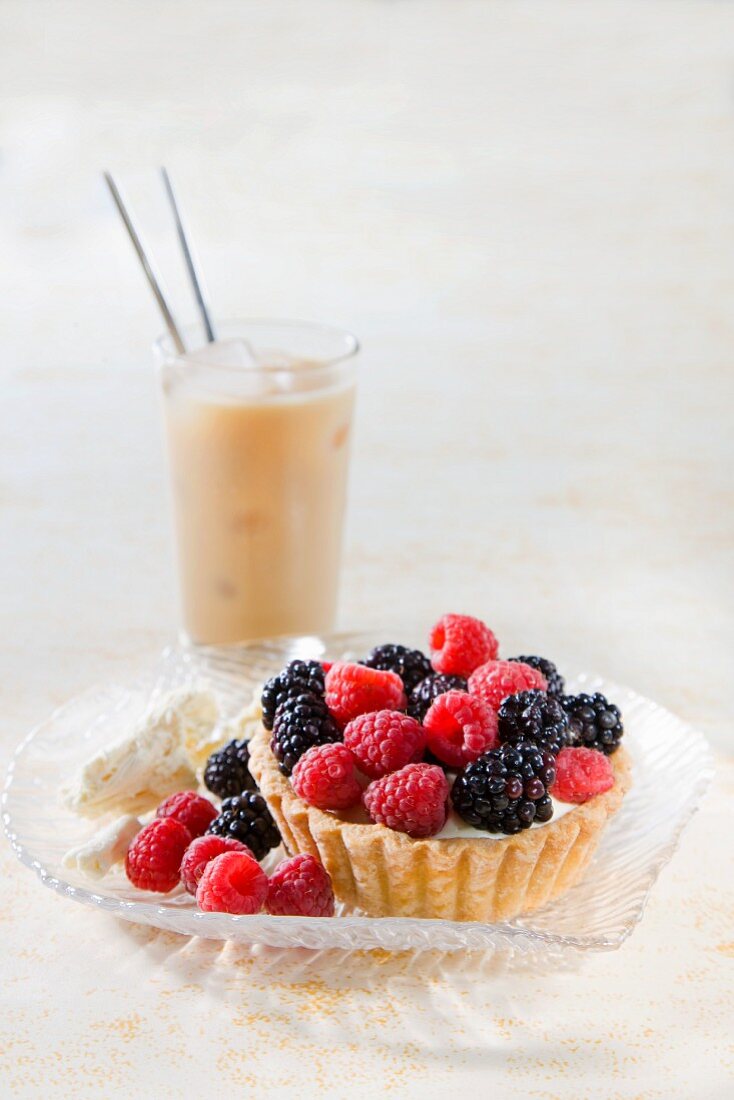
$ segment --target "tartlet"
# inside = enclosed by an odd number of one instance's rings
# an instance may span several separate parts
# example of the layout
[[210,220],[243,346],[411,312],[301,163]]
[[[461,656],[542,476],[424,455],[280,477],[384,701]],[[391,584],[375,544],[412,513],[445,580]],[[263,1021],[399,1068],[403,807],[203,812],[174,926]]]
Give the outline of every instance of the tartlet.
[[270,747],[271,734],[262,725],[250,741],[250,769],[279,827],[286,848],[291,854],[310,853],[317,857],[329,873],[337,900],[374,917],[398,916],[461,921],[495,922],[533,911],[563,894],[581,880],[610,818],[617,812],[631,783],[630,758],[622,747],[610,758],[614,776],[614,786],[546,824],[509,836],[496,837],[415,839],[379,824],[353,823],[336,814],[320,810],[301,799],[281,771]]

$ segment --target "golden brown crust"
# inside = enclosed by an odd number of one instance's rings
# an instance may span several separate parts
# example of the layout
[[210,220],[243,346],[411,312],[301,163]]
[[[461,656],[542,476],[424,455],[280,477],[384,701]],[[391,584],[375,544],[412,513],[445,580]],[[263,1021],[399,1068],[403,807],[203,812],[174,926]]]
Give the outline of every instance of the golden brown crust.
[[250,768],[280,828],[286,846],[291,853],[309,852],[318,857],[330,874],[337,899],[372,916],[402,916],[495,922],[533,911],[565,892],[582,878],[608,820],[618,810],[631,782],[630,758],[622,748],[611,759],[615,776],[615,786],[547,825],[488,843],[478,838],[414,839],[377,824],[352,824],[310,806],[296,795],[287,779],[281,773],[269,747],[270,735],[262,727],[250,742]]

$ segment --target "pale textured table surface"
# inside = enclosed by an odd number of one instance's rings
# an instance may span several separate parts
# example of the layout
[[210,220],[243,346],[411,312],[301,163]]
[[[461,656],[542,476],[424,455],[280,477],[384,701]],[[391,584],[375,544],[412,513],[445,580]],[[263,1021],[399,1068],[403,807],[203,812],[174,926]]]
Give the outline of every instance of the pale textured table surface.
[[177,626],[150,342],[159,322],[96,173],[104,164],[121,171],[168,269],[174,255],[149,167],[166,160],[186,201],[220,315],[293,315],[340,322],[361,334],[365,348],[344,577],[343,625],[429,617],[450,608],[484,613],[510,651],[536,651],[627,683],[702,727],[720,751],[715,785],[657,886],[642,924],[620,952],[592,958],[579,971],[528,973],[404,958],[311,959],[286,953],[248,953],[131,928],[52,896],[1,847],[0,1090],[3,1095],[173,1097],[212,1090],[244,1096],[445,1096],[448,1090],[501,1097],[696,1098],[732,1095],[734,941],[732,708],[734,499],[732,495],[734,352],[734,7],[721,3],[335,3],[5,2],[0,6],[0,374],[2,389],[0,512],[2,557],[0,763],[30,726],[79,689],[150,664]]

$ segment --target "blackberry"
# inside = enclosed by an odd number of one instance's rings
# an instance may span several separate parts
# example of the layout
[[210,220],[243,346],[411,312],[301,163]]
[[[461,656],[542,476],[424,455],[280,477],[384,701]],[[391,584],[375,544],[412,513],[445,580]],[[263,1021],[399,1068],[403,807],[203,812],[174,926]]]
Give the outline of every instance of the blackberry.
[[368,667],[375,669],[394,672],[402,679],[405,689],[409,696],[415,686],[433,671],[429,658],[419,650],[415,650],[398,644],[386,644],[374,648],[363,663]]
[[249,848],[257,860],[262,860],[268,852],[280,844],[280,833],[260,792],[246,791],[239,795],[225,799],[218,817],[213,820],[207,829],[207,833],[239,840]]
[[298,694],[307,691],[322,697],[325,689],[325,678],[322,665],[317,661],[293,660],[278,675],[268,680],[263,689],[261,700],[263,724],[267,730],[272,730],[276,711],[280,702],[289,695]]
[[324,700],[308,691],[297,695],[289,695],[281,702],[276,710],[271,748],[284,775],[290,775],[299,758],[312,746],[343,740],[342,735]]
[[538,690],[522,691],[507,697],[501,704],[498,714],[498,729],[500,742],[514,744],[522,741],[530,741],[556,754],[566,745],[570,743],[569,718],[562,706],[559,698]]
[[508,659],[515,662],[521,662],[541,672],[546,679],[548,684],[547,691],[549,695],[560,695],[564,693],[565,683],[564,679],[553,662],[545,658],[536,656],[518,656],[518,657]]
[[618,707],[608,701],[604,695],[596,693],[592,695],[582,694],[574,696],[561,696],[560,702],[570,721],[571,743],[578,746],[599,750],[608,755],[614,753],[619,746],[624,731],[621,713]]
[[433,701],[440,695],[452,690],[467,691],[467,682],[464,678],[454,675],[431,673],[418,683],[413,689],[409,696],[408,715],[422,722]]
[[249,770],[249,746],[246,740],[232,740],[221,749],[212,753],[207,760],[203,776],[205,787],[219,798],[227,798],[241,793],[246,790],[257,790],[257,785]]
[[457,813],[475,828],[512,835],[528,828],[534,822],[548,822],[553,814],[553,806],[548,791],[555,778],[555,759],[551,753],[528,742],[521,742],[516,745],[505,744],[484,754],[464,768],[455,779],[451,794],[451,801]]

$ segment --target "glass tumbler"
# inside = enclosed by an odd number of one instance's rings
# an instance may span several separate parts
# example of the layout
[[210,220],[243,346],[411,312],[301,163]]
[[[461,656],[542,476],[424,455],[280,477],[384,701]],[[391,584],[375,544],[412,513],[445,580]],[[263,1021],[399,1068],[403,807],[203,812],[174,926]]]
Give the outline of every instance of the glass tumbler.
[[281,634],[322,632],[332,629],[336,612],[356,378],[357,340],[353,335],[327,326],[293,321],[243,321],[218,325],[218,341],[208,345],[197,327],[184,331],[185,346],[199,350],[178,354],[167,336],[155,343],[162,390],[174,514],[184,629],[190,641],[203,644],[228,643]]

